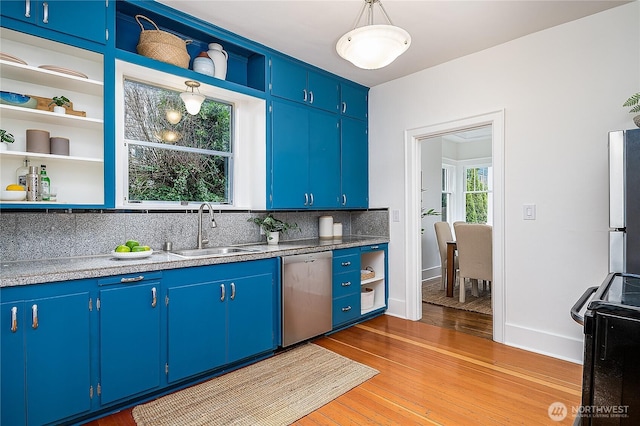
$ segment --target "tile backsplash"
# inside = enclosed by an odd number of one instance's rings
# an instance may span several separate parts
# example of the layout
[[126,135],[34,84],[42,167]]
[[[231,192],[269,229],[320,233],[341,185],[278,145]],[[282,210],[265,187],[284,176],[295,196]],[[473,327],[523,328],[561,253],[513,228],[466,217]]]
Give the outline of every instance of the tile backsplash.
[[[0,220],[0,260],[5,261],[24,260],[105,254],[111,252],[118,244],[122,244],[128,239],[134,239],[157,250],[161,249],[166,241],[172,242],[174,249],[194,248],[197,244],[198,211],[162,212],[161,213],[104,211],[98,212],[73,212],[59,211],[37,212],[2,212]],[[335,221],[343,223],[343,235],[389,236],[389,222],[388,209],[359,211],[316,211],[274,212],[275,217],[288,222],[297,223],[300,228],[280,237],[284,241],[313,238],[318,238],[318,218],[323,215],[332,215]],[[215,217],[217,228],[207,227],[208,211],[204,214],[205,224],[203,228],[204,236],[210,240],[209,246],[231,245],[264,241],[258,226],[247,221],[251,217],[264,216],[266,212],[247,212],[217,211]]]

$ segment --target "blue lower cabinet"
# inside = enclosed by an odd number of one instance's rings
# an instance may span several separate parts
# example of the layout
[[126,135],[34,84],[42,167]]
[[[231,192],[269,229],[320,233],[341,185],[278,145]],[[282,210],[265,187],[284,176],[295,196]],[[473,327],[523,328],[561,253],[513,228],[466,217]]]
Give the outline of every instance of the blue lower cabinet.
[[224,284],[209,281],[201,283],[179,286],[170,286],[167,290],[168,299],[167,312],[167,322],[168,368],[167,379],[169,383],[181,380],[224,365],[226,360],[226,300]]
[[[101,288],[99,292],[99,318],[101,403],[104,405],[159,388],[161,384],[160,342],[161,334],[160,311],[165,302],[160,300],[160,280],[143,281],[144,276],[140,274],[140,282],[132,282],[126,286],[116,286],[112,288]],[[124,277],[123,279],[135,280],[137,277]]]
[[359,285],[356,289],[358,293],[354,293],[347,296],[337,298],[333,300],[333,306],[332,315],[334,328],[357,319],[360,315],[360,298]]
[[90,296],[87,291],[73,294],[3,303],[0,307],[2,317],[1,348],[2,363],[0,396],[2,425],[37,425],[53,423],[63,419],[88,413],[91,408],[91,377]]
[[277,346],[276,335],[278,324],[276,314],[277,281],[276,273],[277,259],[197,267],[166,271],[163,279],[167,287],[167,380],[171,383],[211,371],[223,366],[274,350]]

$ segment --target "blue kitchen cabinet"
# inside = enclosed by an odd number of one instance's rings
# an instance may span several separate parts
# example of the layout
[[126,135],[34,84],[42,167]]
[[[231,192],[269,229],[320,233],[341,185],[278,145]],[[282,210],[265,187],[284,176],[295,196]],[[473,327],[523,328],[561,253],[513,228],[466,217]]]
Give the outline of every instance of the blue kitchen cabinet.
[[161,368],[160,353],[161,325],[160,318],[161,306],[165,303],[160,298],[161,272],[122,277],[111,277],[98,280],[99,289],[99,342],[101,403],[105,405],[156,389],[161,385]]
[[[3,0],[0,11],[3,18],[8,18],[12,20],[3,19],[3,25],[21,31],[30,33],[34,35],[67,43],[76,39],[86,40],[104,45],[106,41],[106,22],[108,1],[74,1],[52,0],[45,1],[39,0]],[[87,47],[81,43],[81,47]]]
[[368,208],[368,143],[367,126],[366,122],[342,117],[341,122],[341,197],[340,202],[342,207],[349,208]]
[[336,250],[333,252],[332,269],[332,320],[334,329],[346,323],[352,322],[360,316],[360,255],[358,247],[347,249]]
[[164,279],[167,286],[167,339],[168,381],[172,383],[262,354],[273,351],[277,346],[276,333],[279,328],[276,298],[277,294],[276,277],[277,259],[177,269],[165,272]]
[[352,85],[352,84],[341,82],[340,87],[341,96],[340,109],[341,115],[361,120],[366,121],[368,117],[368,89],[365,87]]
[[[21,295],[8,296],[17,300],[0,304],[1,324],[1,349],[2,362],[0,398],[1,410],[1,423],[9,425],[39,425],[57,422],[63,419],[89,412],[91,408],[90,296],[87,291],[33,299],[20,300]],[[33,288],[17,289],[13,294],[24,292],[28,298]],[[7,293],[3,292],[3,299],[7,299]]]
[[337,115],[283,101],[273,101],[271,107],[271,125],[272,133],[271,144],[270,173],[271,181],[269,199],[269,208],[300,209],[317,209],[338,208],[340,200],[340,143],[339,124]]
[[270,61],[271,65],[271,95],[297,102],[313,107],[318,108],[334,113],[338,113],[339,93],[339,83],[337,79],[313,70],[312,69],[283,58],[277,56],[273,56]]

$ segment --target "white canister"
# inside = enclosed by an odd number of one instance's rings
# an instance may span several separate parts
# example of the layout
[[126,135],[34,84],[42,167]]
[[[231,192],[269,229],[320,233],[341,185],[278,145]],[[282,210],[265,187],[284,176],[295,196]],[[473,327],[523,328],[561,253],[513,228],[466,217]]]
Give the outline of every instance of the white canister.
[[319,219],[319,238],[323,239],[324,238],[333,238],[333,216],[320,216]]
[[215,72],[214,61],[208,56],[207,52],[202,51],[199,56],[194,59],[193,64],[193,70],[196,72],[207,75],[213,77]]
[[341,238],[343,234],[343,230],[342,223],[336,222],[334,223],[333,224],[333,237],[336,238]]
[[214,63],[215,69],[214,77],[221,79],[226,79],[228,54],[223,49],[221,45],[217,43],[209,43],[208,46],[209,49],[207,53]]

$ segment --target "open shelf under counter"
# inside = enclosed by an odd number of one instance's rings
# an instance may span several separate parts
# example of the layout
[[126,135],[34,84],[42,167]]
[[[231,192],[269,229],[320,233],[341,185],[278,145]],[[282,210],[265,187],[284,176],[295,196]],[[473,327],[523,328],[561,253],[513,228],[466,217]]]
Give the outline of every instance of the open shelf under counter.
[[37,159],[56,160],[76,162],[81,162],[104,163],[103,159],[97,158],[83,157],[69,156],[49,154],[29,152],[17,151],[2,151],[0,154],[0,158],[4,156],[19,157],[26,157],[30,159]]
[[59,114],[48,111],[14,106],[10,105],[0,104],[0,113],[2,117],[7,118],[23,120],[36,121],[42,123],[58,125],[63,124],[76,127],[95,130],[101,130],[103,126],[103,120],[99,119],[77,116],[69,114]]
[[102,81],[94,80],[32,66],[4,60],[0,60],[0,75],[5,78],[15,80],[31,82],[50,87],[55,87],[59,89],[85,93],[96,96],[103,96],[104,86]]

